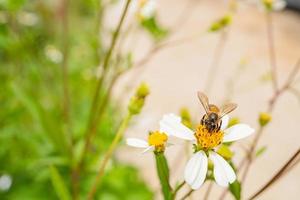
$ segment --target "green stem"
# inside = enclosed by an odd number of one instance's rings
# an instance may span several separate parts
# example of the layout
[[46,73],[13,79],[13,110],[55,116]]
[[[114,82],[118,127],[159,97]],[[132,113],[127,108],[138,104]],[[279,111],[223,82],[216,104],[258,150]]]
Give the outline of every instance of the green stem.
[[157,169],[157,173],[160,181],[161,187],[163,194],[165,200],[169,200],[173,199],[172,189],[169,183],[169,169],[167,161],[163,153],[159,152],[160,153],[156,152],[155,155],[156,165]]
[[[87,131],[87,135],[85,144],[83,152],[79,163],[82,164],[84,157],[89,146],[92,138],[95,135],[97,127],[97,123],[95,121],[95,113],[97,113],[98,107],[99,98],[101,89],[102,89],[103,83],[107,73],[109,66],[112,54],[116,44],[122,26],[130,4],[131,0],[127,0],[126,4],[121,17],[118,25],[115,32],[114,33],[112,38],[111,45],[104,59],[103,64],[103,72],[96,85],[96,88],[90,111],[89,122],[88,128]],[[93,129],[94,125],[96,128]]]
[[111,144],[110,145],[108,150],[104,156],[104,159],[101,164],[95,181],[91,188],[90,192],[88,194],[88,198],[86,199],[92,200],[96,192],[97,188],[98,185],[103,175],[105,168],[113,153],[116,147],[123,135],[125,131],[128,126],[130,120],[132,116],[132,114],[128,113],[126,117],[123,120]]

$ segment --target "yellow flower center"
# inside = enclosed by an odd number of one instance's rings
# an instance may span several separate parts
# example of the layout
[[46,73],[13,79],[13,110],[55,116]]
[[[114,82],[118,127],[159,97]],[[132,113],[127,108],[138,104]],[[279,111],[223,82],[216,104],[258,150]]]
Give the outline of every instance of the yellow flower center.
[[194,134],[197,140],[197,145],[198,143],[199,147],[205,150],[211,149],[221,144],[223,137],[223,131],[219,131],[209,132],[205,126],[203,125],[199,125],[196,130],[195,134]]
[[168,137],[165,133],[157,131],[153,131],[155,132],[150,132],[149,136],[148,137],[148,142],[150,146],[154,146],[156,151],[164,151],[165,147],[165,143],[167,142],[168,138]]

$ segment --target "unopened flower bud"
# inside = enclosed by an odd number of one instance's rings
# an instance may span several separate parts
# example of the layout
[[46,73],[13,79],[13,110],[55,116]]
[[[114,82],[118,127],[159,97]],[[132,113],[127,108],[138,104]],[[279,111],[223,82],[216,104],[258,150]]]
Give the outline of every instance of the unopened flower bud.
[[182,123],[188,127],[188,128],[192,128],[191,116],[189,110],[187,108],[183,108],[180,110],[180,114],[182,121]]
[[136,92],[136,96],[139,98],[145,98],[149,93],[150,92],[149,89],[148,85],[145,83],[141,83]]
[[148,94],[149,94],[149,90],[148,86],[144,83],[142,83],[137,89],[135,94],[130,100],[128,107],[129,112],[133,115],[139,114],[141,110],[144,105],[145,99]]
[[260,112],[259,119],[259,123],[261,127],[263,127],[267,125],[271,120],[272,118],[270,114],[263,112],[261,114]]
[[209,29],[209,31],[214,32],[218,31],[226,27],[231,23],[232,19],[231,15],[227,14],[229,15],[226,15],[214,22],[212,24]]

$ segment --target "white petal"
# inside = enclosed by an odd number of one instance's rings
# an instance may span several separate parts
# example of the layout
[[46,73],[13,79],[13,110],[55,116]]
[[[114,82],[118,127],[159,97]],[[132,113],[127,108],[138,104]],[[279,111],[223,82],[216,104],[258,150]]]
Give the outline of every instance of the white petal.
[[198,151],[200,152],[195,153],[188,162],[185,168],[184,175],[185,180],[191,187],[191,188],[195,190],[201,187],[201,186],[205,180],[207,172],[208,162],[208,160],[206,154],[202,151]]
[[234,171],[232,168],[223,157],[212,151],[209,152],[209,157],[212,161],[214,165],[214,176],[215,180],[220,186],[227,187],[229,183],[233,183],[236,179],[236,176]]
[[277,0],[275,1],[274,1],[273,5],[273,9],[277,11],[283,10],[286,6],[286,2],[282,0]]
[[142,154],[146,153],[150,151],[152,151],[156,148],[153,146],[148,146],[143,152],[142,150]]
[[222,121],[221,130],[224,130],[226,127],[227,129],[227,127],[229,123],[229,115],[225,115],[222,117]]
[[249,136],[254,133],[254,129],[249,126],[245,124],[237,124],[225,130],[224,131],[224,135],[223,142],[229,142],[238,140]]
[[145,148],[149,147],[148,143],[145,141],[140,139],[134,138],[128,138],[126,141],[127,145],[134,147],[141,148]]
[[181,123],[181,118],[177,116],[174,114],[167,114],[169,115],[164,115],[162,120],[160,122],[160,131],[165,132],[163,133],[169,134],[176,137],[187,140],[193,140],[195,139],[194,134],[194,132]]

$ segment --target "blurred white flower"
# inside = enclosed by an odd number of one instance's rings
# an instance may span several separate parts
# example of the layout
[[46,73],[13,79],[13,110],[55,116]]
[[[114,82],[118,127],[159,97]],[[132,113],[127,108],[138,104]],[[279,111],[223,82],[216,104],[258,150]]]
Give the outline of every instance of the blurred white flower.
[[20,24],[27,26],[33,26],[37,24],[39,20],[38,16],[35,13],[29,12],[22,11],[24,12],[19,12],[17,16],[17,19]]
[[212,133],[208,131],[204,125],[199,125],[195,131],[190,129],[181,123],[181,118],[173,114],[169,114],[164,116],[160,123],[160,130],[163,132],[167,132],[171,135],[185,140],[192,141],[196,147],[196,151],[190,159],[187,164],[185,168],[184,175],[185,181],[190,185],[192,189],[199,189],[205,180],[207,172],[208,166],[208,158],[212,161],[214,165],[214,172],[215,181],[221,186],[226,187],[230,183],[232,183],[237,179],[234,171],[224,158],[215,152],[215,148],[223,142],[230,142],[238,140],[247,137],[253,133],[254,129],[245,124],[237,124],[229,128],[227,128],[229,122],[229,118],[226,114],[222,119],[222,125],[220,130]]
[[155,13],[156,13],[157,5],[156,1],[154,0],[139,0],[139,7],[137,12],[138,16],[142,19],[148,19],[152,17],[154,17]]
[[283,10],[286,6],[287,4],[285,0],[242,0],[242,2],[243,2],[257,6],[259,9],[260,10],[269,10],[278,11]]
[[11,176],[7,175],[9,174],[5,174],[1,176],[0,179],[0,190],[5,191],[9,190],[9,187],[10,189],[12,183],[12,179]]
[[136,138],[130,138],[126,139],[126,141],[127,145],[138,148],[140,148],[144,149],[143,152],[144,153],[150,151],[160,152],[164,152],[165,148],[170,145],[167,141],[168,141],[168,133],[164,131],[161,130],[161,126],[159,131],[154,131],[149,133],[147,142],[146,140],[144,140]]
[[61,51],[58,50],[55,46],[51,45],[48,45],[46,46],[44,51],[47,58],[51,61],[55,63],[59,63],[62,62],[63,58],[63,56],[61,52]]

